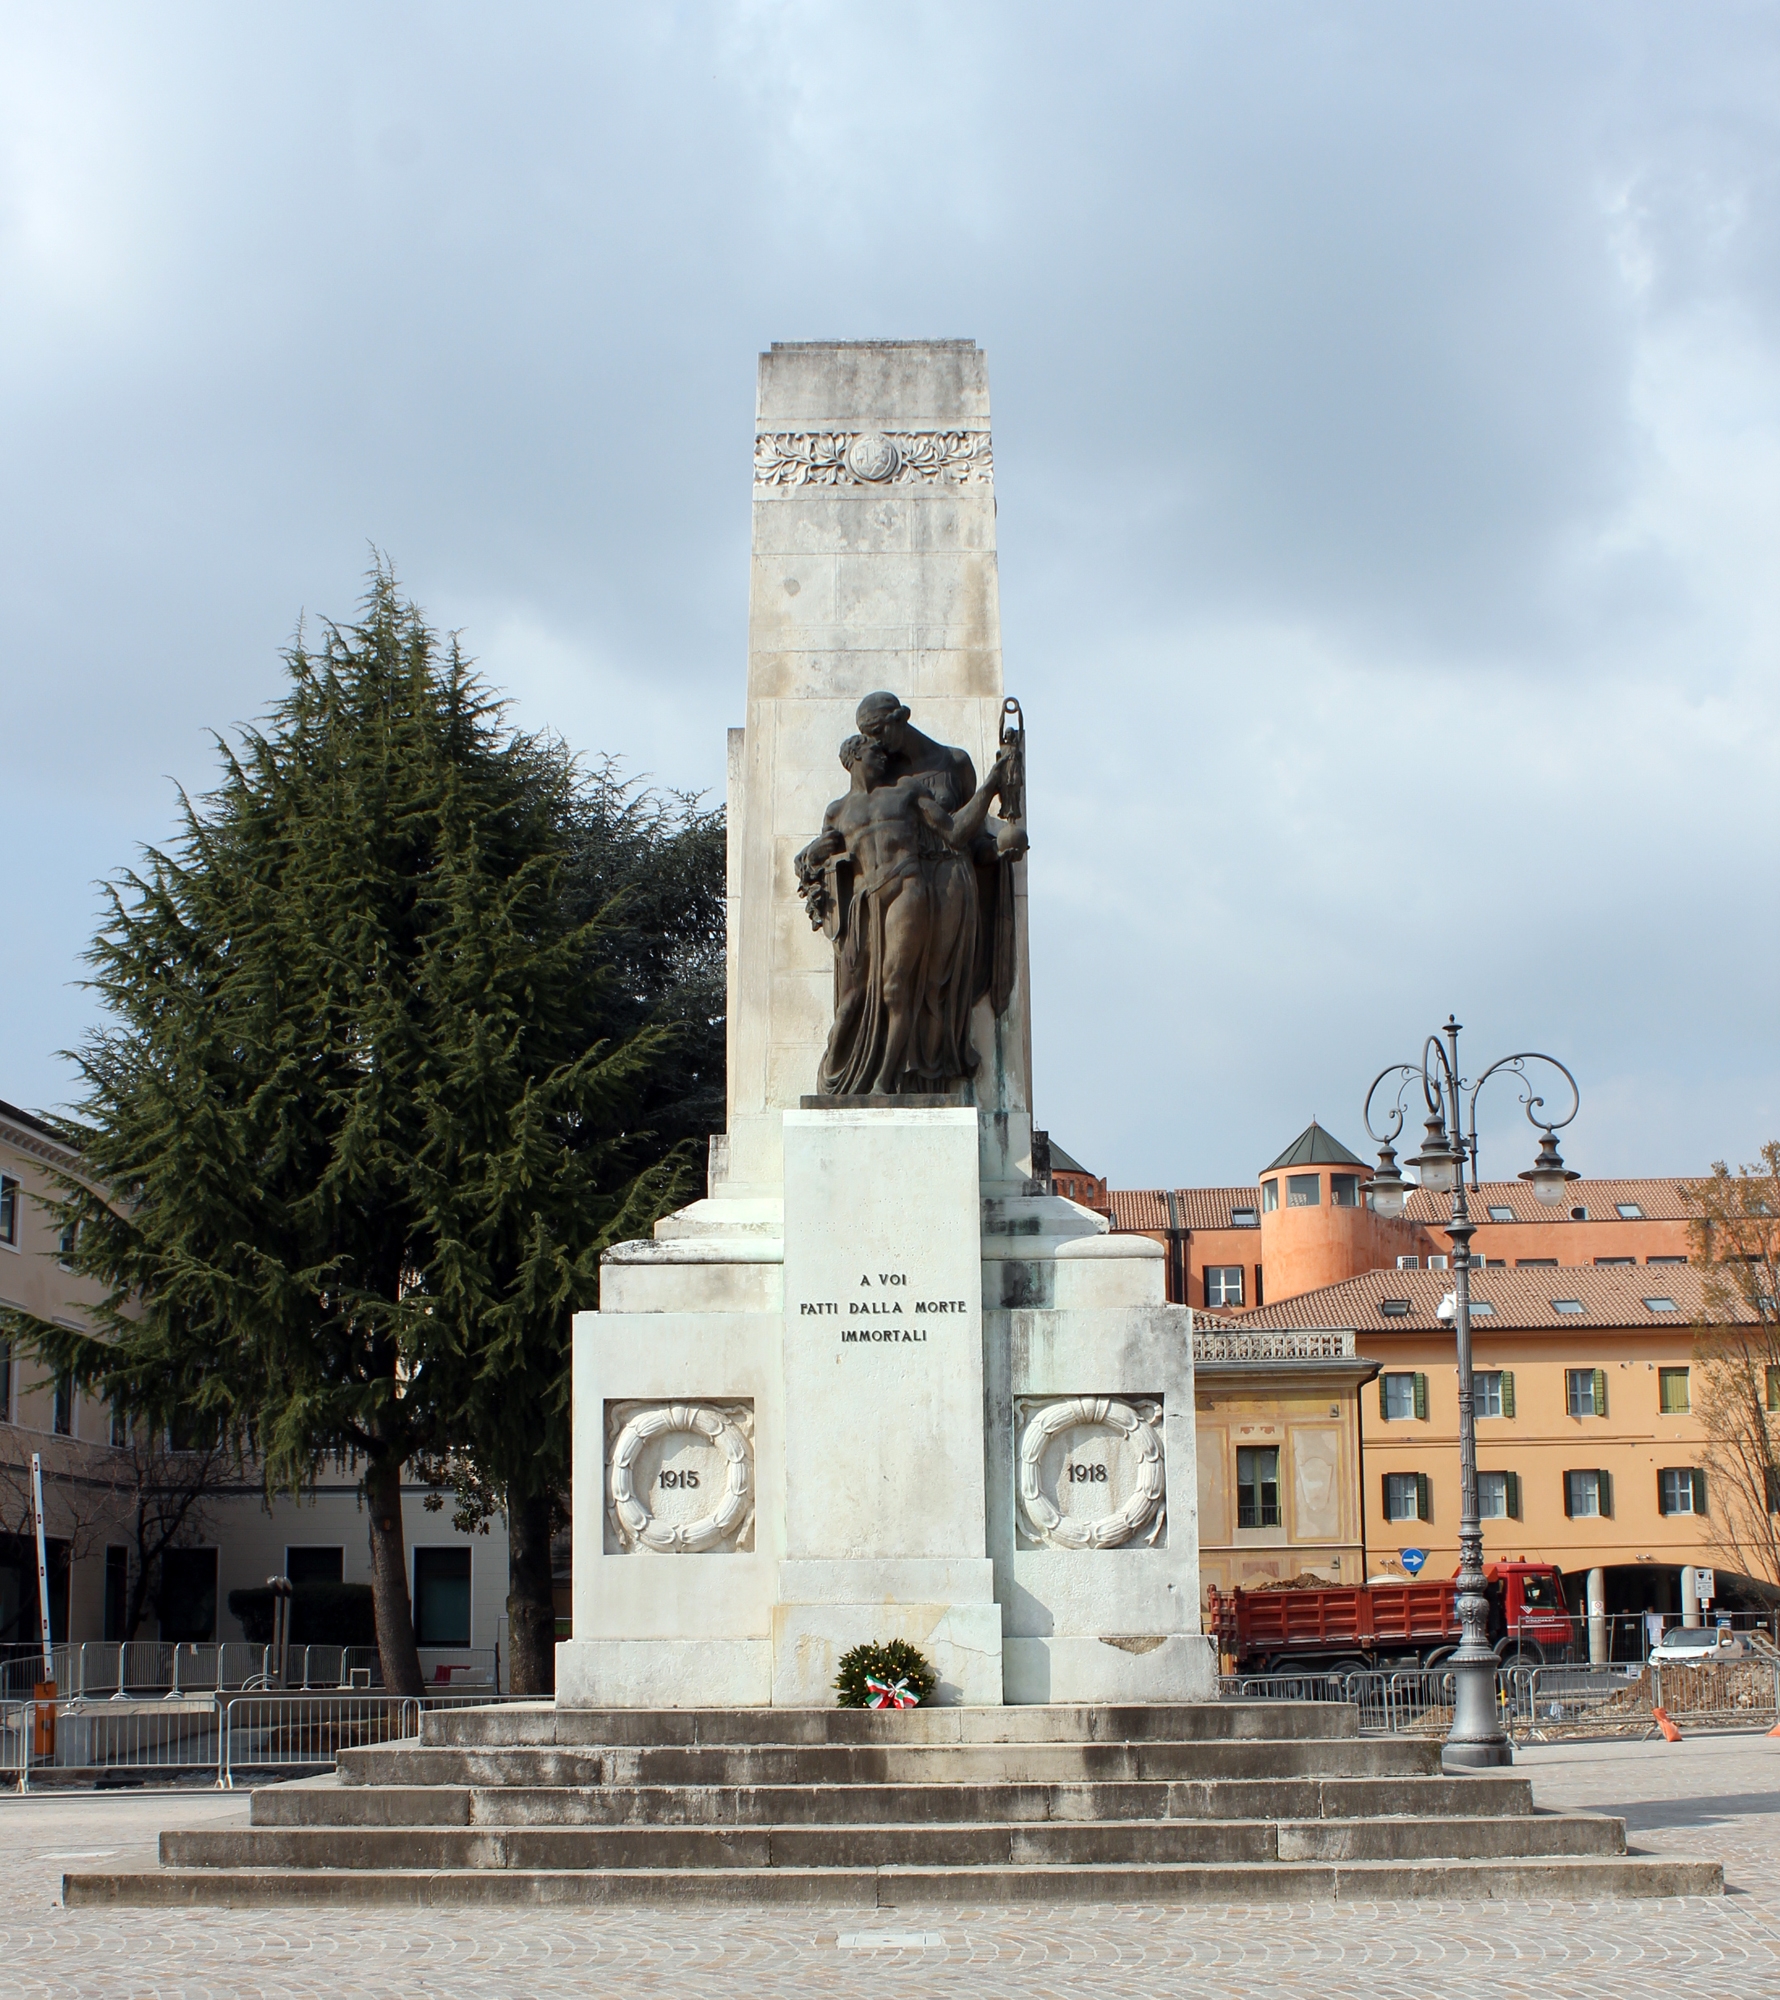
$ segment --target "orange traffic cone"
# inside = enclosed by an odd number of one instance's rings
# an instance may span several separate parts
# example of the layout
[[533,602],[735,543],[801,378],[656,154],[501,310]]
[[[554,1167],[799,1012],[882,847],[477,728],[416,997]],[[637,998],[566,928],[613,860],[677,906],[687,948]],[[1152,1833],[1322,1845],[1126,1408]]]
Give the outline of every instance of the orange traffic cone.
[[1653,1710],[1654,1721],[1666,1740],[1672,1743],[1682,1741],[1681,1733],[1663,1708],[1656,1706]]
[[1777,1721],[1776,1725],[1766,1733],[1770,1737],[1780,1738],[1780,1721]]

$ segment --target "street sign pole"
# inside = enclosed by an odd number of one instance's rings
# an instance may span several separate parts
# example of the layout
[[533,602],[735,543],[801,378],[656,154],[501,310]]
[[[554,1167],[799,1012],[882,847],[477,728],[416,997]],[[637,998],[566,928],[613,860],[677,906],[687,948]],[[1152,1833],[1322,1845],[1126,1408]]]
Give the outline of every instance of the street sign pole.
[[55,1678],[53,1657],[42,1479],[40,1454],[33,1452],[31,1463],[40,1620],[44,1678],[47,1683]]

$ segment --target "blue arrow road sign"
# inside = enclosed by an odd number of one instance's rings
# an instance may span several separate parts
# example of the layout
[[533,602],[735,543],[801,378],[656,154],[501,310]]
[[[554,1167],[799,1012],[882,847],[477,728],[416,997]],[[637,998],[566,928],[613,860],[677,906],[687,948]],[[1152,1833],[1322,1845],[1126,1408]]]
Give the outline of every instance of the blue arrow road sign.
[[1425,1564],[1428,1551],[1420,1548],[1404,1548],[1399,1551],[1400,1559],[1405,1570],[1412,1576],[1417,1575]]

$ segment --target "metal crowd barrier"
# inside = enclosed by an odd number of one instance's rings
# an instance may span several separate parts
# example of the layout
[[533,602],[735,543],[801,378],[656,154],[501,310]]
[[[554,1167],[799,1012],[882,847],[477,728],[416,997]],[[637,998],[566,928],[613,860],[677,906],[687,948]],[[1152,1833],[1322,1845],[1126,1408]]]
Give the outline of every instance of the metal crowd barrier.
[[[206,1644],[152,1640],[123,1642],[69,1642],[52,1648],[53,1678],[60,1698],[159,1696],[179,1697],[189,1692],[211,1692],[254,1685],[271,1671],[272,1648],[240,1642]],[[29,1699],[34,1685],[46,1678],[40,1653],[8,1661],[0,1674],[0,1699]]]
[[[1667,1665],[1499,1667],[1496,1676],[1497,1704],[1504,1728],[1517,1741],[1546,1741],[1567,1735],[1654,1734],[1653,1711],[1660,1706],[1678,1727],[1754,1730],[1780,1726],[1780,1660],[1760,1654],[1746,1660],[1689,1666]],[[1233,1700],[1342,1701],[1357,1707],[1361,1734],[1441,1734],[1451,1725],[1455,1674],[1450,1666],[1321,1673],[1231,1675],[1219,1678],[1220,1696]]]
[[470,1689],[432,1690],[418,1697],[337,1688],[331,1691],[202,1693],[175,1701],[161,1695],[140,1700],[88,1696],[69,1701],[8,1700],[0,1704],[0,1777],[24,1792],[37,1780],[102,1782],[121,1773],[171,1780],[208,1776],[219,1788],[232,1788],[239,1775],[331,1769],[341,1749],[417,1738],[425,1711],[482,1706],[531,1699]]

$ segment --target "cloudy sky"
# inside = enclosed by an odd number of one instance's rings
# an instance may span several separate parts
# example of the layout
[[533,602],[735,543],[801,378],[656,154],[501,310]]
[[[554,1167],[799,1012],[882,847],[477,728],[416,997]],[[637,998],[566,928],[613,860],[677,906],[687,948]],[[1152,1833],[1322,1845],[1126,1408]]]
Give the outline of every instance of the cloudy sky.
[[[988,349],[994,408],[1006,673],[1031,722],[1037,1112],[1066,1148],[1122,1185],[1248,1179],[1314,1114],[1357,1148],[1368,1080],[1455,1009],[1476,1062],[1529,1045],[1567,1058],[1585,1099],[1566,1152],[1590,1173],[1687,1172],[1780,1135],[1775,848],[1780,616],[1780,15],[1761,5],[1636,6],[828,5],[109,7],[0,5],[0,764],[6,866],[0,1098],[57,1106],[91,1007],[76,985],[103,878],[172,826],[174,780],[202,790],[215,770],[209,737],[264,711],[299,614],[351,615],[372,542],[514,700],[516,717],[676,786],[721,789],[725,726],[741,719],[754,356],[773,339],[971,337]],[[1484,1119],[1486,1176],[1529,1164],[1531,1142],[1504,1116]]]

